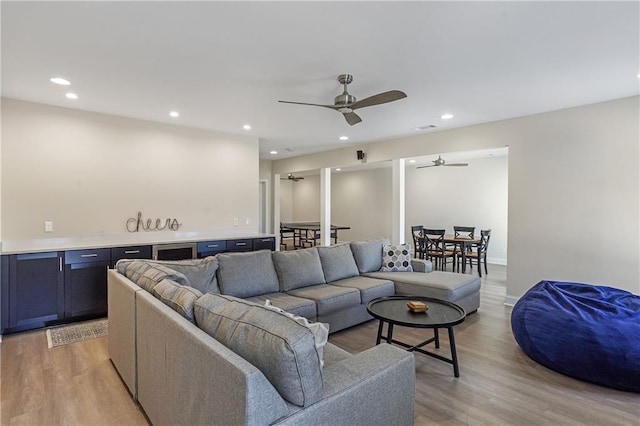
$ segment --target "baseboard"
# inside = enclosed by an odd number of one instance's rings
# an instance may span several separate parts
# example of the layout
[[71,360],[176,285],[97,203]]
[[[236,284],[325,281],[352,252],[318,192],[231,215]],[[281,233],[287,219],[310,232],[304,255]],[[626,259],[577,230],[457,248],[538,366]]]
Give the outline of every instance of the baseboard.
[[505,298],[504,305],[509,306],[514,306],[517,302],[519,299],[519,297],[512,296],[507,295]]
[[506,266],[507,264],[507,259],[505,258],[497,258],[487,257],[487,262],[491,264],[494,264]]

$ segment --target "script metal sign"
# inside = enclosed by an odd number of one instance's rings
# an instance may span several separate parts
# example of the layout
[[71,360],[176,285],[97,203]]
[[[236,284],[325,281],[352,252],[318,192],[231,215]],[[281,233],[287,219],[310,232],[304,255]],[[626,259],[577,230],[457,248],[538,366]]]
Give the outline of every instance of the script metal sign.
[[126,228],[128,232],[153,231],[169,230],[176,231],[183,225],[176,219],[168,218],[166,220],[158,219],[153,220],[149,219],[143,220],[141,212],[137,212],[137,217],[128,218],[126,222]]

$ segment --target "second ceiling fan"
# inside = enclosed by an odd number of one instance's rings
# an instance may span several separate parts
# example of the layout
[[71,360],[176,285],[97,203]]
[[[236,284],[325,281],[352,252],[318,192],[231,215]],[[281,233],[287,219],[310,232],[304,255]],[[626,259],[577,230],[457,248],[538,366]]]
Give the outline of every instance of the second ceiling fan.
[[468,166],[468,163],[446,163],[444,159],[443,160],[439,154],[438,159],[431,161],[435,164],[431,165],[427,165],[421,166],[416,167],[416,169],[431,167],[448,166]]
[[352,126],[362,121],[362,120],[354,111],[361,108],[387,103],[401,99],[407,96],[404,92],[397,90],[393,90],[381,93],[371,96],[357,102],[356,97],[348,93],[347,89],[347,85],[353,81],[353,76],[350,74],[342,74],[338,77],[338,81],[343,85],[343,93],[334,98],[334,105],[328,105],[279,100],[279,102],[301,105],[316,106],[332,109],[342,113],[348,124]]

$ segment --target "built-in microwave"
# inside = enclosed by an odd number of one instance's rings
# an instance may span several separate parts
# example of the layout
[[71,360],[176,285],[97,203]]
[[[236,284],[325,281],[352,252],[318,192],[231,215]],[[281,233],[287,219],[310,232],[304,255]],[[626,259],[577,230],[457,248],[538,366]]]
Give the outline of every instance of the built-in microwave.
[[160,244],[152,246],[152,258],[155,260],[174,260],[193,259],[197,258],[197,243],[177,243],[175,244]]

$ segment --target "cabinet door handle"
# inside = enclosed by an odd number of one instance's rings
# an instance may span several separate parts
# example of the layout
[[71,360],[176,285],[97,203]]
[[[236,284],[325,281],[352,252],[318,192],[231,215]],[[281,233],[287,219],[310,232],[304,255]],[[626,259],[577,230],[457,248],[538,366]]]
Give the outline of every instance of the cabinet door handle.
[[267,239],[263,239],[260,241],[265,242],[269,242],[272,240],[268,238]]
[[63,270],[63,261],[62,256],[59,256],[59,271],[62,272]]
[[140,253],[140,250],[125,250],[124,253],[127,254],[136,254]]
[[246,246],[247,243],[243,242],[239,242],[239,243],[234,244],[237,246]]
[[97,254],[84,254],[79,257],[84,258],[89,258],[96,257],[99,255]]
[[210,244],[205,247],[209,248],[215,248],[219,247],[219,244]]

